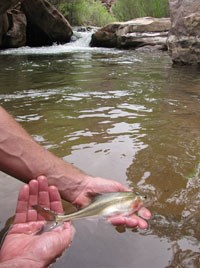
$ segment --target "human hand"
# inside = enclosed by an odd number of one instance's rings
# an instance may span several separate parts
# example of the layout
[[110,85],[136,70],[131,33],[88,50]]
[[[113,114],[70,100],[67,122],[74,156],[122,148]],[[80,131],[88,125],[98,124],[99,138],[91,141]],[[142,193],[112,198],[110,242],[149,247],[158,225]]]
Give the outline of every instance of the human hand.
[[41,229],[45,222],[40,215],[36,214],[38,212],[31,207],[36,204],[49,208],[57,213],[62,213],[63,211],[61,200],[60,196],[56,187],[48,185],[46,177],[41,176],[36,180],[30,181],[28,185],[24,185],[19,194],[14,222],[14,223],[7,235],[2,246],[0,253],[0,262],[15,264],[19,263],[19,266],[13,266],[16,267],[46,267],[62,254],[65,249],[69,247],[73,238],[74,233],[74,229],[69,222],[62,225],[48,232],[43,233],[40,235],[36,235],[37,231]]
[[[130,191],[131,190],[116,181],[110,180],[109,180],[97,177],[93,178],[94,177],[88,177],[88,179],[84,181],[84,186],[78,188],[77,190],[76,197],[72,202],[74,204],[78,206],[84,206],[88,205],[91,201],[91,198],[98,194],[108,192]],[[114,225],[118,226],[119,225],[124,225],[131,228],[134,227],[138,227],[141,229],[146,229],[148,226],[147,220],[151,218],[151,214],[149,210],[144,207],[142,207],[137,211],[137,215],[133,214],[130,216],[119,215],[111,217],[108,218],[108,221]]]

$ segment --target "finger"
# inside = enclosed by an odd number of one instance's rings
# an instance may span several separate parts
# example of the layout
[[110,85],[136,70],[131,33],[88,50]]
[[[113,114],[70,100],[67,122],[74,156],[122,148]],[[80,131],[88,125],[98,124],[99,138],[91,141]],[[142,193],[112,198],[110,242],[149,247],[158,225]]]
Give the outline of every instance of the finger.
[[52,233],[56,232],[57,237],[60,237],[59,244],[60,248],[61,246],[62,248],[61,252],[65,249],[69,247],[70,246],[75,234],[75,228],[69,222],[65,222],[65,223],[58,227],[54,229],[53,229],[51,233]]
[[144,219],[148,220],[149,219],[150,219],[152,215],[151,214],[151,213],[147,208],[143,207],[139,209],[141,210],[138,211],[138,215]]
[[63,210],[61,198],[58,190],[55,186],[50,186],[49,189],[50,205],[50,209],[58,213],[63,213]]
[[[49,190],[47,179],[45,176],[40,176],[37,178],[38,184],[38,205],[39,205],[46,208],[50,208]],[[44,220],[44,218],[40,215],[38,213],[38,220]]]
[[[67,222],[66,221],[63,225],[63,230],[65,231],[65,235],[66,237],[63,239],[67,240],[67,239],[67,235],[69,240],[70,238],[70,244],[69,242],[68,247],[71,243],[74,237],[76,231],[74,227],[71,223]],[[69,235],[70,232],[70,237]],[[68,235],[67,233],[68,231]]]
[[24,185],[21,189],[19,193],[18,198],[17,204],[15,217],[14,222],[15,223],[25,223],[27,220],[28,203],[29,201],[29,187],[28,185]]
[[82,207],[87,205],[92,202],[91,201],[92,197],[93,197],[98,194],[109,192],[118,192],[131,191],[130,189],[123,185],[115,181],[101,178],[96,178],[96,179],[91,181],[85,188],[84,193],[85,191],[85,194],[77,197],[72,203],[74,205]]
[[36,221],[38,217],[37,212],[37,211],[32,208],[32,206],[38,204],[38,181],[36,180],[31,180],[29,183],[29,207],[27,215],[27,220],[28,222],[32,221]]
[[29,183],[29,207],[30,207],[37,204],[38,202],[38,181],[36,180],[31,180]]
[[146,221],[143,219],[135,215],[130,216],[132,217],[117,216],[111,217],[107,220],[111,223],[116,226],[123,225],[129,228],[138,227],[141,229],[147,229],[148,225]]
[[38,204],[41,206],[48,208],[50,208],[49,190],[48,181],[47,183],[47,178],[44,176],[40,176],[37,178],[38,182]]
[[88,205],[91,203],[91,195],[89,198],[89,195],[85,195],[78,197],[71,203],[78,208],[87,206]]

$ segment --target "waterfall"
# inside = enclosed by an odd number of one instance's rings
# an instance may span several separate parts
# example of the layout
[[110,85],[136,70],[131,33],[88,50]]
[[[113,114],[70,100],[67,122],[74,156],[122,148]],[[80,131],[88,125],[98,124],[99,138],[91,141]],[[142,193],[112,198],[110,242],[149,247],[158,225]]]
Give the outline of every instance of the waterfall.
[[73,35],[70,42],[62,45],[58,45],[56,44],[51,46],[43,47],[23,47],[15,49],[8,49],[0,51],[0,55],[7,54],[21,55],[28,54],[59,54],[71,52],[82,51],[88,50],[92,50],[93,49],[89,46],[93,32],[92,30],[90,31],[81,31],[74,29],[73,31]]
[[70,42],[65,44],[55,44],[51,46],[39,47],[25,47],[10,49],[2,50],[0,51],[0,55],[45,55],[62,54],[78,52],[83,52],[92,51],[90,52],[99,51],[110,52],[113,50],[106,48],[100,48],[90,47],[90,43],[92,35],[96,29],[89,29],[89,30],[81,28],[81,30],[77,28],[73,28],[73,35]]
[[74,30],[73,33],[73,35],[71,39],[71,42],[67,44],[67,46],[80,47],[89,47],[90,41],[91,41],[91,37],[93,33],[93,31],[86,31],[82,32]]

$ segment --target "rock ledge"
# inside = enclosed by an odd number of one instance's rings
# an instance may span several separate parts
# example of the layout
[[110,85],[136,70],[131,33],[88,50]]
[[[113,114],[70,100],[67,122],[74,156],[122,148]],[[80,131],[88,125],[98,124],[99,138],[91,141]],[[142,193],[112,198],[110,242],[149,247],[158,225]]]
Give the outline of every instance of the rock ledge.
[[135,49],[140,48],[146,46],[155,46],[160,49],[167,50],[167,44],[168,32],[171,26],[170,18],[159,18],[145,17],[143,18],[138,18],[130,21],[124,22],[117,22],[109,24],[102,28],[92,35],[91,46],[101,47],[105,47],[112,48],[110,47],[120,48],[131,49],[129,48]]

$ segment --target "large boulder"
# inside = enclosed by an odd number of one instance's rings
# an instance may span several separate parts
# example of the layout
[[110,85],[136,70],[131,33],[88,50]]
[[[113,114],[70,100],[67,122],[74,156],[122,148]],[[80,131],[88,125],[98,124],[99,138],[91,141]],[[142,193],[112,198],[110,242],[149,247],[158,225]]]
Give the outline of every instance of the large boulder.
[[158,18],[146,17],[144,18],[138,18],[130,21],[124,22],[115,22],[107,25],[92,35],[91,46],[104,47],[130,48],[136,49],[140,47],[147,46],[159,46],[160,49],[166,49],[167,47],[166,43],[168,35],[168,32],[171,26],[170,18]]
[[54,43],[54,42],[59,43],[64,43],[69,42],[73,32],[71,27],[63,15],[52,5],[48,1],[44,0],[23,0],[22,5],[22,9],[25,14],[27,18],[27,44],[31,46],[35,46],[50,45]]
[[11,1],[0,0],[0,47],[2,47],[3,43],[3,38],[4,36],[7,32],[10,27],[9,22],[8,15],[7,17],[6,11],[10,8],[14,6],[20,0],[9,0]]
[[20,0],[5,0],[7,1],[3,0],[0,0],[0,15],[3,15],[7,10],[16,5],[19,1]]
[[64,43],[69,42],[72,35],[72,28],[64,17],[55,7],[50,4],[45,0],[21,0],[23,1],[15,0],[0,0],[0,48],[6,48],[19,47],[27,45],[32,46],[36,46],[51,45],[54,43]]
[[172,25],[171,29],[169,32],[168,44],[169,52],[171,56],[174,63],[183,64],[200,64],[200,4],[199,0],[169,0],[171,17]]
[[5,14],[1,15],[0,16],[0,49],[3,45],[3,36],[5,35],[9,28],[9,24],[7,15]]
[[8,29],[4,35],[2,41],[2,47],[5,48],[15,48],[23,46],[27,45],[26,44],[26,27],[27,23],[25,14],[21,11],[18,9],[9,9],[11,10],[7,11],[7,16],[9,24],[9,28]]

